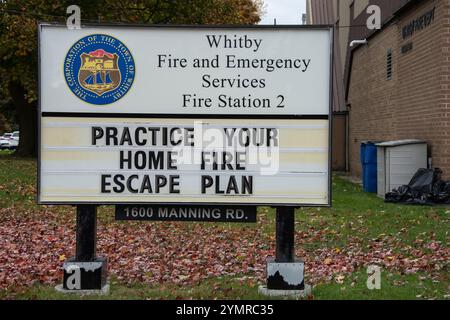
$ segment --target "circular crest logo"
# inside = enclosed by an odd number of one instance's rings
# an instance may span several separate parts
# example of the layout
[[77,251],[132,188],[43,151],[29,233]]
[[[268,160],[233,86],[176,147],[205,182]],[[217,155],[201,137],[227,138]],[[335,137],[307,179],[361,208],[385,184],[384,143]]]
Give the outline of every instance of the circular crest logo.
[[76,42],[67,53],[64,64],[64,72],[66,81],[70,89],[77,97],[90,104],[100,105],[111,104],[123,97],[131,87],[134,80],[135,72],[135,66],[133,56],[126,46],[120,41],[112,36],[101,34],[93,34],[85,37]]

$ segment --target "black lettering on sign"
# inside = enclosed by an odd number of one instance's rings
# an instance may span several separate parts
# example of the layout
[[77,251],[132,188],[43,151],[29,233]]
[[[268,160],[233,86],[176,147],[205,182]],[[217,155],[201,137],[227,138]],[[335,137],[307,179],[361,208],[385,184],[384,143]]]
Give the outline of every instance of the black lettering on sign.
[[417,32],[422,30],[431,25],[432,23],[435,19],[435,12],[436,8],[434,6],[434,8],[415,19],[410,22],[402,28],[402,35],[403,39],[406,39],[412,36]]
[[202,194],[217,194],[221,195],[225,194],[238,195],[249,195],[253,194],[253,176],[217,175],[213,177],[209,175],[202,175],[201,180],[201,190]]
[[101,193],[114,193],[118,194],[122,193],[137,194],[166,194],[164,193],[176,194],[180,193],[180,175],[151,175],[145,174],[141,175],[133,174],[128,176],[120,174],[113,175],[109,174],[103,174],[101,177]]
[[135,151],[127,150],[129,151],[120,150],[119,155],[119,165],[120,169],[125,169],[130,170],[134,169],[139,170],[165,170],[163,169],[172,170],[177,170],[177,152],[169,151],[145,151],[141,150]]
[[109,180],[111,177],[111,175],[102,175],[101,178],[101,192],[104,193],[111,193],[111,191],[108,187],[112,186],[111,185],[111,182]]
[[410,42],[409,43],[403,46],[402,46],[401,50],[402,54],[406,54],[407,53],[413,49],[413,44],[414,43]]
[[100,127],[92,127],[92,145],[96,146],[95,145],[97,144],[97,140],[101,139],[104,135],[104,130]]
[[227,171],[242,171],[246,170],[246,160],[247,156],[246,152],[233,152],[223,151],[219,152],[211,151],[201,151],[201,170],[209,170],[216,171],[220,170]]
[[121,136],[120,145],[124,145],[126,144],[131,146],[133,143],[131,137],[130,132],[128,127],[125,127],[123,131]]
[[211,176],[209,176],[203,175],[201,179],[201,188],[202,194],[205,194],[208,188],[212,186],[213,184],[213,180]]
[[115,186],[113,187],[113,191],[116,193],[122,193],[125,191],[125,187],[124,183],[125,179],[125,176],[121,174],[117,174],[119,175],[115,175],[113,181],[114,179]]
[[142,138],[142,135],[146,133],[146,128],[142,127],[138,127],[135,131],[135,139],[136,145],[141,146],[145,146],[147,142],[147,139]]
[[[131,169],[132,165],[131,164],[131,151],[127,151],[127,152],[121,150],[120,153],[120,169]],[[126,164],[126,168],[125,166],[124,164]]]
[[118,129],[114,127],[107,127],[106,130],[106,144],[107,146],[111,145],[116,146],[118,145],[118,136],[117,138],[118,133]]

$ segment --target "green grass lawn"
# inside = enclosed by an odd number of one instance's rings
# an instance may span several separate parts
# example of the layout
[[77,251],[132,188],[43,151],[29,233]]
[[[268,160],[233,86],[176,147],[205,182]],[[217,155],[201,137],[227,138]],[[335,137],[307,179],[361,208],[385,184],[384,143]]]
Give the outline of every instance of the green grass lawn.
[[[110,282],[110,294],[106,296],[94,295],[60,294],[51,286],[37,285],[20,290],[12,295],[7,291],[3,291],[0,298],[31,299],[85,300],[112,299],[124,300],[147,299],[220,299],[265,300],[269,298],[258,294],[258,287],[243,285],[237,278],[223,277],[209,278],[198,285],[192,286],[180,286],[171,284],[156,286],[150,286],[143,284],[126,285],[120,284],[113,278]],[[322,284],[313,288],[313,299],[322,300],[404,300],[427,299],[448,299],[448,277],[443,277],[442,281],[436,282],[425,278],[424,274],[402,275],[394,273],[382,273],[381,290],[367,290],[366,281],[367,277],[364,271],[355,273],[341,284],[333,283]]]
[[[311,266],[312,272],[306,274],[307,280],[314,281],[313,299],[449,299],[449,287],[448,261],[442,263],[442,252],[448,256],[449,224],[450,207],[407,206],[385,203],[375,195],[362,192],[361,187],[336,176],[333,179],[333,208],[306,208],[296,210],[296,239],[297,255],[304,255],[307,266]],[[0,298],[7,299],[167,299],[185,298],[204,299],[264,299],[256,292],[260,281],[246,279],[247,274],[233,276],[209,277],[191,285],[167,283],[152,285],[137,283],[126,284],[112,276],[110,277],[111,291],[107,297],[97,296],[81,297],[56,293],[52,286],[38,283],[26,287],[14,286],[0,290]],[[33,159],[16,158],[9,152],[1,151],[0,156],[0,208],[13,208],[15,216],[22,217],[38,216],[43,209],[35,204],[36,163]],[[226,229],[239,230],[260,228],[269,241],[274,241],[275,213],[272,208],[258,208],[258,224],[247,225],[239,224],[201,224],[202,228],[220,231]],[[368,258],[382,265],[381,290],[369,290],[366,286]],[[354,268],[349,271],[337,271],[325,277],[315,277],[321,265],[337,265],[334,270],[338,270],[340,258],[347,263],[355,258]],[[59,214],[54,219],[64,221],[74,218],[73,207],[46,207]],[[102,224],[115,225],[112,207],[100,207],[98,216]],[[403,265],[410,260],[414,264],[411,268]],[[185,223],[183,228],[191,228],[194,223]],[[438,251],[441,256],[438,262],[434,256]],[[131,226],[139,227],[139,223],[133,222]],[[365,257],[363,262],[357,257]]]

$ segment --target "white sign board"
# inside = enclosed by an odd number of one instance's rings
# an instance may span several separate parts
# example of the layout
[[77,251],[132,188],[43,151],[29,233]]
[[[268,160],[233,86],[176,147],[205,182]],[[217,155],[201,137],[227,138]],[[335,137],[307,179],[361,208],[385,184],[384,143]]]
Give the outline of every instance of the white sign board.
[[327,28],[275,27],[172,27],[90,26],[74,31],[61,26],[41,24],[39,28],[40,98],[39,203],[93,203],[97,204],[120,203],[169,203],[281,205],[330,205],[330,83],[332,30]]

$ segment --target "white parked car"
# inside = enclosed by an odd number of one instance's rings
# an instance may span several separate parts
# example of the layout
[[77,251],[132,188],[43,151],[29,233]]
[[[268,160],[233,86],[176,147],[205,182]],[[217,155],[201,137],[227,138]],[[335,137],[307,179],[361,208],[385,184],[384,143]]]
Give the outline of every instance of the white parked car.
[[1,150],[6,149],[10,149],[12,137],[13,134],[11,133],[4,133],[4,135],[0,137],[0,148]]
[[20,135],[19,131],[15,131],[14,133],[13,131],[10,141],[10,149],[16,149],[18,148],[19,140],[19,135]]

